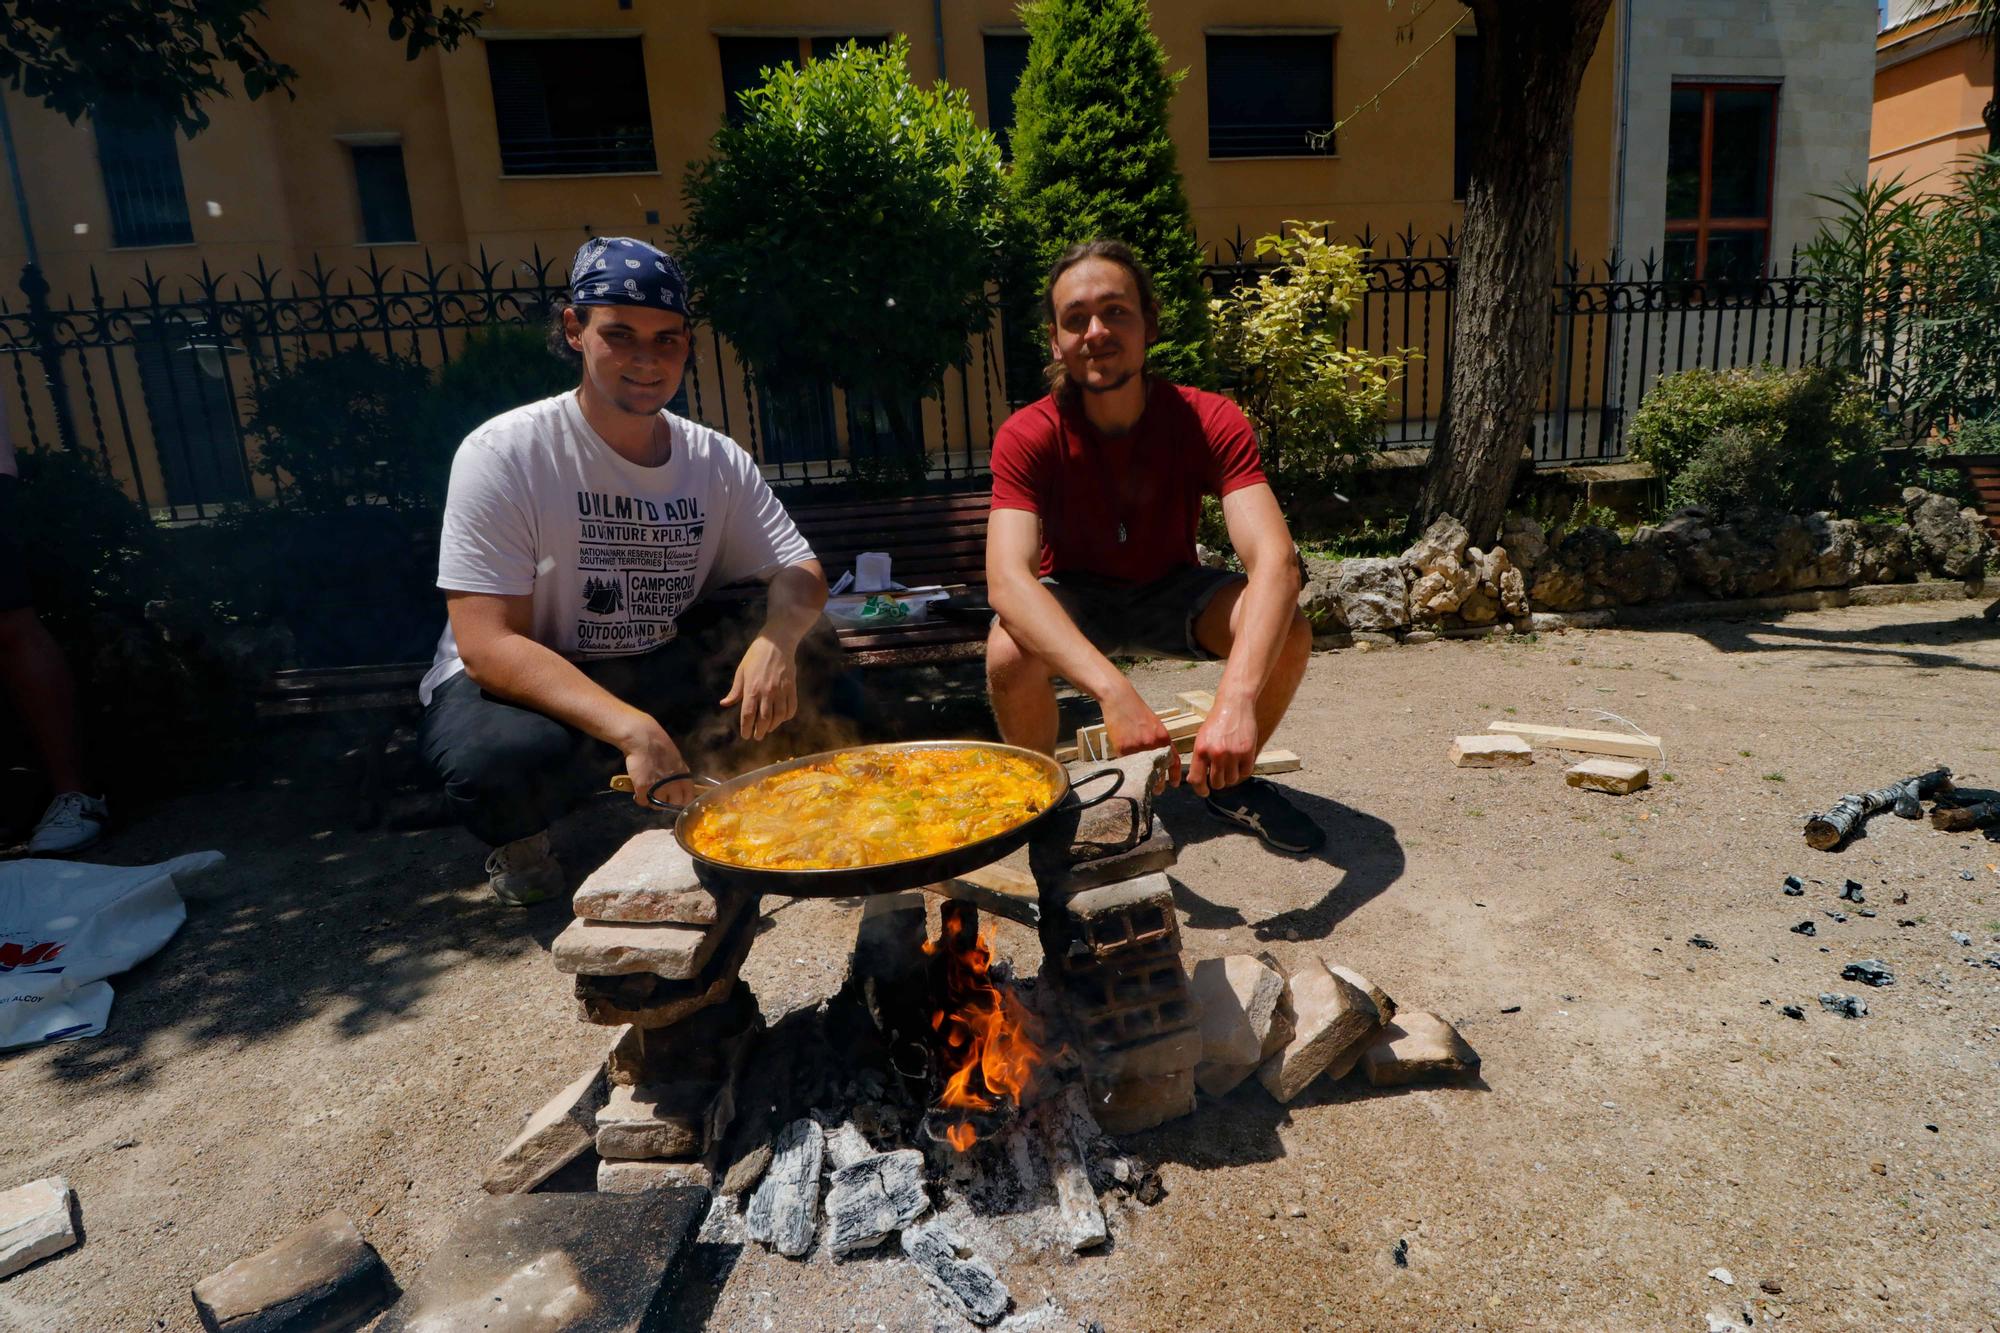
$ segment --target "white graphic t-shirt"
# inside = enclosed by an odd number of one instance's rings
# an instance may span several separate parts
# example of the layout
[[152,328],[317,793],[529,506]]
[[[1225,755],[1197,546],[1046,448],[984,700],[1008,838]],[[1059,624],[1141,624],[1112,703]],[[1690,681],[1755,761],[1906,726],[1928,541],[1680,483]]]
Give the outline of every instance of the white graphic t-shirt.
[[[673,640],[679,614],[712,587],[770,574],[814,556],[748,453],[718,431],[670,413],[661,413],[672,433],[671,457],[660,467],[640,466],[620,456],[587,424],[572,392],[513,409],[469,434],[454,456],[442,527],[437,585],[444,590],[532,597],[532,638],[571,659],[641,654]],[[463,669],[448,623],[419,692],[426,706],[438,686]]]

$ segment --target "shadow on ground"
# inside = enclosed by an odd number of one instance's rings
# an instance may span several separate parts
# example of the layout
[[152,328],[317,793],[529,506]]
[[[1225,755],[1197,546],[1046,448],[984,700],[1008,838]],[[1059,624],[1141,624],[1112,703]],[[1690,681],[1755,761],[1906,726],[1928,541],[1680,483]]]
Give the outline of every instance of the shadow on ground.
[[1667,631],[1691,634],[1724,653],[1825,652],[1861,659],[1852,665],[1908,666],[1934,670],[1962,670],[1981,673],[2000,673],[2000,666],[1974,661],[1952,650],[1972,645],[1990,645],[2000,638],[2000,627],[1990,620],[1955,614],[1941,620],[1918,623],[1905,622],[1838,628],[1799,617],[1769,617],[1757,619],[1621,626],[1636,631]]
[[1257,849],[1253,836],[1223,824],[1207,812],[1200,799],[1184,789],[1167,793],[1155,804],[1163,823],[1183,848],[1220,838],[1241,839],[1248,853],[1325,866],[1342,873],[1315,901],[1251,923],[1237,906],[1209,900],[1181,881],[1175,880],[1177,905],[1187,914],[1187,924],[1194,929],[1224,929],[1249,923],[1258,939],[1308,940],[1326,938],[1344,918],[1395,882],[1405,870],[1406,857],[1393,826],[1381,818],[1311,793],[1287,788],[1287,796],[1328,835],[1320,851],[1299,858]]

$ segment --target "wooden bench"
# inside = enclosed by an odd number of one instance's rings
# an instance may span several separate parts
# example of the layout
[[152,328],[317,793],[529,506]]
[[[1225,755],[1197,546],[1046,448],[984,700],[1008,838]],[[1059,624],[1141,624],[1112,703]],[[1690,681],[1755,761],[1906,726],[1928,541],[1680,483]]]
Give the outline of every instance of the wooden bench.
[[[1967,477],[1975,497],[1975,501],[1995,542],[2000,544],[2000,454],[1958,455],[1951,460]],[[1987,619],[2000,619],[2000,600],[1996,602],[1983,613]]]
[[[983,602],[985,590],[985,535],[990,492],[982,491],[878,500],[799,505],[790,509],[791,517],[814,550],[831,584],[853,567],[857,554],[870,551],[889,555],[894,581],[910,587],[940,584]],[[966,661],[982,657],[987,633],[986,621],[946,620],[934,616],[924,622],[883,629],[840,629],[841,643],[857,666]]]
[[[905,585],[943,584],[983,598],[985,533],[989,494],[984,492],[798,505],[789,511],[832,581],[851,567],[861,551],[881,551],[891,556],[893,577]],[[305,716],[415,706],[416,687],[430,666],[429,661],[345,668],[288,670],[275,673],[258,692],[255,712],[262,717]],[[974,660],[983,653],[986,624],[934,619],[921,623],[879,630],[842,629],[840,642],[858,666]]]

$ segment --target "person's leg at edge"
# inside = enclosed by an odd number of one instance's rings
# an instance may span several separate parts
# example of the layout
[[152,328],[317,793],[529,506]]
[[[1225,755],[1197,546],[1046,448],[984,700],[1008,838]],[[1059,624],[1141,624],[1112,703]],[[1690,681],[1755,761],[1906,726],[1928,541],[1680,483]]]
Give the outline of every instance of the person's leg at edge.
[[[1267,845],[1279,850],[1298,853],[1316,850],[1324,841],[1324,834],[1271,783],[1253,776],[1231,787],[1211,791],[1205,804],[1217,817],[1255,832]],[[1311,628],[1303,613],[1296,611],[1255,708],[1259,750],[1266,746],[1289,707],[1309,664],[1312,644]],[[1222,585],[1196,613],[1192,633],[1198,646],[1219,658],[1226,658],[1234,645],[1241,621],[1241,597],[1248,583],[1240,581]]]
[[1053,677],[1047,663],[1020,645],[1007,631],[996,617],[990,630],[986,654],[987,679],[991,704],[1003,742],[1047,754],[1055,750],[1060,717]]
[[550,851],[548,825],[571,807],[577,795],[573,779],[576,751],[587,738],[552,718],[487,695],[462,673],[440,684],[425,711],[419,734],[420,750],[444,783],[447,804],[459,822],[493,849],[485,863],[493,893],[506,904],[526,906],[564,891],[563,872]]
[[104,801],[87,795],[77,728],[73,679],[59,646],[30,605],[0,611],[0,678],[42,763],[54,796],[28,843],[30,853],[57,854],[79,850],[95,841],[108,817]]

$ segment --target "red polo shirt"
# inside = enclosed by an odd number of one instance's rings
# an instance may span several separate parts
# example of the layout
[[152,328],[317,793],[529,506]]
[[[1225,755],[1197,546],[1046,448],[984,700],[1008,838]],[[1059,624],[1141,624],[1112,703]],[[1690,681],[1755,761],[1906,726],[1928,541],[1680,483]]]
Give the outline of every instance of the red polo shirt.
[[992,452],[992,509],[1023,509],[1040,516],[1044,538],[1039,572],[1045,577],[1074,569],[1139,585],[1197,563],[1195,547],[1202,498],[1266,482],[1254,431],[1238,407],[1222,395],[1153,380],[1143,415],[1133,430],[1121,437],[1105,437],[1090,425],[1079,405],[1060,407],[1048,396],[1012,414],[997,433]]

